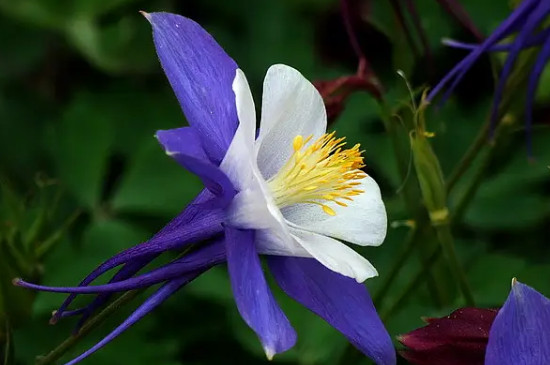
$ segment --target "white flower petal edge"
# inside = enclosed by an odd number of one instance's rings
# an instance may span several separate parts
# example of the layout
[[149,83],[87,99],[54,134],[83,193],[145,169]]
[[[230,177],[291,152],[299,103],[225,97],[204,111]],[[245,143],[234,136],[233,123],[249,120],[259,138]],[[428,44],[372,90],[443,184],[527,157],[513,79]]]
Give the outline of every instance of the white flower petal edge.
[[254,147],[256,123],[256,116],[253,98],[248,83],[244,74],[240,69],[237,69],[235,78],[232,87],[236,97],[236,106],[239,122],[239,124],[232,141],[224,158],[219,168],[226,174],[237,190],[242,191],[249,187],[253,182],[254,178],[253,176],[256,164],[255,158]]
[[360,181],[359,189],[364,190],[364,193],[354,197],[352,201],[346,202],[347,207],[343,207],[333,203],[327,203],[336,212],[335,216],[328,215],[313,204],[299,204],[282,209],[282,215],[289,221],[298,226],[305,227],[310,231],[340,239],[345,241],[363,246],[376,246],[381,245],[386,235],[387,227],[387,217],[385,208],[378,185],[372,177],[366,177]]
[[326,267],[345,276],[353,278],[360,283],[369,278],[377,276],[378,272],[371,263],[362,256],[347,246],[336,240],[326,236],[306,231],[291,226],[290,231],[294,239],[307,251],[316,259]]
[[300,72],[289,66],[278,64],[270,67],[264,79],[260,128],[260,134],[257,141],[258,165],[263,176],[266,180],[272,177],[284,164],[293,153],[292,141],[295,136],[301,135],[305,138],[313,134],[312,142],[316,140],[325,133],[327,125],[326,111],[322,97],[317,90]]

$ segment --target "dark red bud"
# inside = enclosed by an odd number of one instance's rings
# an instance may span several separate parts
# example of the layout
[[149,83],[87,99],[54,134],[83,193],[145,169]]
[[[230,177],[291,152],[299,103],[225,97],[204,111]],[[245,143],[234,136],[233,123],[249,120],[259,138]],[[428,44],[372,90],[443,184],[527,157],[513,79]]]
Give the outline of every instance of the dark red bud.
[[428,325],[398,337],[398,340],[407,348],[399,353],[412,364],[421,365],[483,365],[490,329],[498,310],[494,309],[463,308],[455,311],[448,316],[441,318],[422,318]]
[[359,91],[364,91],[369,93],[379,100],[382,96],[382,92],[381,87],[376,78],[372,78],[357,74],[358,75],[345,76],[330,80],[322,80],[314,81],[313,83],[320,93],[324,100],[327,111],[327,117],[329,121],[331,121],[338,117],[343,110],[347,98],[353,93]]

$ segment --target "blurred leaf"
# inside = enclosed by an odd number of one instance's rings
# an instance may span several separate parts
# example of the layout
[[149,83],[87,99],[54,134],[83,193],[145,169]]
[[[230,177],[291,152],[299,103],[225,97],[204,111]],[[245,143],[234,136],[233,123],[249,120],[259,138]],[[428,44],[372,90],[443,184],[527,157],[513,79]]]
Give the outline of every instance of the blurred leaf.
[[10,255],[7,242],[0,240],[0,327],[8,322],[14,327],[18,326],[28,318],[31,312],[33,300],[35,296],[34,292],[17,287],[12,284],[12,280],[17,277],[20,277],[26,273],[19,270],[12,255]]
[[[512,155],[508,164],[494,179],[491,183],[504,184],[511,187],[515,187],[523,189],[531,189],[539,185],[543,184],[550,179],[550,145],[548,141],[550,137],[550,130],[543,126],[541,128],[534,131],[532,136],[533,150],[533,161],[529,161],[524,144],[523,138],[519,138],[520,142],[517,146],[516,152]],[[523,130],[519,133],[523,134]]]
[[83,93],[74,99],[64,114],[60,124],[56,126],[50,144],[56,163],[59,176],[74,196],[85,206],[92,211],[100,202],[105,175],[114,137],[113,124],[102,113],[105,107],[101,97]]
[[[149,315],[141,320],[113,341],[94,354],[87,362],[94,364],[114,365],[127,364],[137,364],[176,365],[181,363],[177,361],[178,345],[173,339],[162,335],[162,330],[166,323],[159,323],[153,315]],[[54,326],[48,325],[46,316],[36,317],[33,325],[28,325],[15,333],[16,351],[17,360],[22,364],[33,364],[36,355],[44,354],[51,350],[70,335],[76,322],[70,318],[65,319]],[[130,314],[128,310],[121,310],[118,314],[111,318],[92,333],[84,338],[79,344],[65,355],[58,363],[62,364],[76,357],[99,341],[126,318]]]
[[461,0],[461,4],[466,10],[478,28],[486,35],[487,35],[491,32],[508,16],[512,9],[510,5],[511,1],[502,1],[496,2],[490,1],[468,0]]
[[477,301],[477,305],[481,307],[498,307],[503,304],[509,292],[512,278],[519,274],[526,266],[525,260],[519,258],[501,254],[491,253],[487,253],[477,256],[477,259],[469,269],[467,274],[468,276]]
[[225,266],[216,266],[200,276],[187,286],[185,290],[200,298],[209,299],[231,307],[234,306],[234,302],[227,270]]
[[70,0],[23,0],[15,2],[8,0],[0,0],[0,9],[5,13],[15,18],[37,25],[53,28],[61,28],[63,25],[66,18],[71,15],[71,11],[72,9]]
[[37,67],[45,55],[48,44],[48,32],[40,31],[26,27],[8,18],[4,19],[0,23],[0,41],[4,49],[10,52],[3,52],[0,56],[0,80],[15,78],[23,74],[30,72],[32,68]]
[[[137,226],[123,221],[113,220],[95,220],[84,233],[81,244],[70,245],[69,241],[65,240],[60,243],[59,248],[49,256],[45,264],[47,268],[44,274],[43,282],[47,285],[69,286],[76,285],[90,272],[104,261],[122,250],[133,246],[147,239],[150,233]],[[65,295],[39,292],[34,307],[34,313],[38,314],[51,313],[61,302]]]
[[[135,364],[176,365],[180,364],[176,357],[179,350],[179,344],[173,339],[162,336],[156,335],[156,332],[162,333],[162,329],[167,323],[158,323],[153,316],[147,316],[118,337],[117,339],[97,352],[89,362],[107,365]],[[63,359],[67,361],[77,356],[100,340],[119,324],[123,320],[123,316],[130,313],[120,313],[120,315],[99,328],[93,335],[83,341],[74,350],[69,352]],[[137,344],[147,344],[142,347]]]
[[46,27],[61,29],[74,18],[79,18],[83,17],[94,18],[113,10],[122,5],[137,1],[135,0],[114,0],[108,1],[94,0],[19,0],[15,2],[8,0],[0,0],[0,9],[11,16],[27,22]]
[[180,212],[195,196],[203,188],[200,179],[187,171],[163,152],[156,139],[152,138],[138,147],[128,170],[122,179],[112,202],[112,208],[117,211],[127,211],[157,214],[171,216]]
[[525,266],[522,270],[518,270],[514,275],[518,280],[523,282],[530,286],[535,287],[538,292],[543,293],[550,293],[550,280],[546,279],[550,277],[550,266],[545,262],[547,258],[542,258],[543,263],[537,264],[530,263]]
[[108,13],[123,5],[129,4],[138,1],[136,0],[113,0],[109,1],[97,0],[74,0],[70,2],[74,8],[74,15],[85,15],[89,17],[97,17],[104,14]]
[[[348,343],[345,337],[320,318],[309,312],[307,308],[301,307],[298,310],[290,312],[297,315],[292,318],[292,323],[298,334],[298,339],[296,348],[298,363],[303,365],[324,364],[334,364],[341,356]],[[290,310],[287,304],[284,311],[288,313]]]
[[[116,22],[105,24],[89,17],[75,17],[67,24],[66,31],[69,38],[75,47],[92,63],[97,67],[111,73],[125,73],[144,72],[157,66],[157,60],[151,40],[150,24],[137,12],[122,18],[118,18]],[[101,2],[107,4],[110,2]]]
[[15,182],[19,179],[30,181],[45,158],[43,151],[42,139],[44,131],[44,122],[51,118],[51,106],[44,105],[43,101],[29,93],[12,87],[0,91],[0,138],[0,164],[3,174],[10,174],[9,178]]
[[501,229],[508,230],[528,228],[543,221],[550,212],[550,207],[547,199],[541,199],[540,195],[530,190],[517,189],[511,190],[496,184],[484,184],[481,187],[465,216],[465,222],[472,227],[487,229]]
[[19,227],[23,223],[24,205],[19,195],[15,192],[10,182],[2,176],[0,176],[0,207],[3,209],[0,209],[0,241],[5,240],[11,243]]
[[488,97],[470,106],[469,108],[465,108],[452,99],[445,103],[444,107],[439,108],[435,105],[427,110],[427,128],[429,132],[435,133],[435,135],[431,140],[433,147],[442,163],[442,167],[447,176],[448,176],[467,150],[484,124],[486,119],[487,111],[489,110],[492,100]]

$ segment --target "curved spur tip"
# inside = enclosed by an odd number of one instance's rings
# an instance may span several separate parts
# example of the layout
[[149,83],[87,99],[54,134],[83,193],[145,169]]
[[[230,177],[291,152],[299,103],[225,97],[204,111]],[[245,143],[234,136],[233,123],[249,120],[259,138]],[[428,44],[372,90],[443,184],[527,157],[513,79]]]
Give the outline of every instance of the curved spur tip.
[[266,353],[266,358],[270,361],[272,361],[275,354],[275,350],[274,352],[271,348],[265,347],[264,346],[265,355]]
[[56,325],[59,319],[58,312],[59,311],[55,310],[53,311],[52,312],[52,316],[49,321],[50,326],[51,325]]
[[53,325],[57,324],[60,318],[60,314],[59,316],[58,311],[53,311],[52,313],[52,317],[50,318],[49,323],[51,325]]
[[20,278],[16,278],[12,279],[12,284],[15,286],[22,286],[22,284],[23,280]]
[[151,21],[151,15],[148,13],[144,11],[141,11],[140,9],[139,13],[145,17],[150,23]]

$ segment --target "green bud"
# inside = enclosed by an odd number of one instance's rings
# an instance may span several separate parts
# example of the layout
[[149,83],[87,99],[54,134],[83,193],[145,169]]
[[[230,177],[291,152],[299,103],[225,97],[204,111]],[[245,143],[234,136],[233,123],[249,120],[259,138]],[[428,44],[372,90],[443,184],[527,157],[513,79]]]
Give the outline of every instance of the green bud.
[[415,129],[410,132],[410,139],[414,165],[419,183],[424,203],[428,211],[432,224],[436,225],[448,223],[449,213],[447,206],[447,201],[445,185],[443,175],[439,161],[432,148],[428,140],[433,134],[426,131],[425,126],[424,113],[427,103],[422,102],[419,108],[415,112]]

